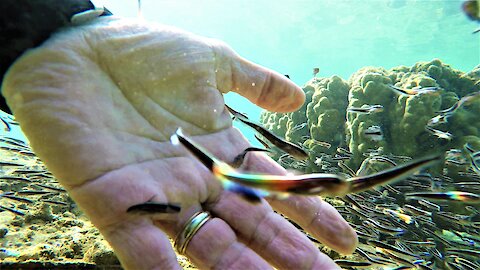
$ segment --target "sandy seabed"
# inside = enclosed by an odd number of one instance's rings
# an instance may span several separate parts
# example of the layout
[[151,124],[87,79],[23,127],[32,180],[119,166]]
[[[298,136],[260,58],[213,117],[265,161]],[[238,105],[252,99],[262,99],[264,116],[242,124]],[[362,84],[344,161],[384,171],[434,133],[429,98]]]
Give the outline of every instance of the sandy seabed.
[[[39,159],[32,153],[27,143],[15,145],[4,141],[8,139],[8,133],[1,136],[0,147],[0,208],[0,269],[106,269],[122,269],[118,260],[111,248],[99,232],[76,206],[67,193],[54,189],[61,189],[61,187]],[[183,269],[196,269],[186,257],[178,255],[178,260]],[[25,194],[24,191],[34,191],[40,194]],[[4,196],[9,193],[10,198]]]

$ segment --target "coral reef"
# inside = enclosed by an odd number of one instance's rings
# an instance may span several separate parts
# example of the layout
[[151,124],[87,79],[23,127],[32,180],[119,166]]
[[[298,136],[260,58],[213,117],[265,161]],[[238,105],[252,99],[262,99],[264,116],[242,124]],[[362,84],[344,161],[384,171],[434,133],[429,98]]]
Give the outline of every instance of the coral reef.
[[[357,170],[368,155],[374,154],[395,157],[408,157],[413,158],[430,153],[458,149],[463,151],[463,147],[467,142],[477,149],[480,145],[480,122],[474,119],[480,112],[480,97],[464,103],[445,117],[446,121],[437,123],[428,130],[427,126],[432,119],[441,115],[440,111],[445,110],[455,105],[459,100],[480,90],[478,72],[473,71],[465,73],[455,69],[437,59],[428,62],[420,62],[411,67],[400,66],[389,70],[375,67],[364,67],[352,75],[347,82],[338,77],[312,79],[303,88],[307,97],[306,103],[296,112],[284,114],[264,112],[261,117],[261,123],[274,132],[290,141],[303,144],[310,152],[310,160],[304,168],[306,172],[319,171],[326,171],[325,166],[319,166],[318,158],[334,154],[338,147],[345,148],[353,155],[346,162],[353,170]],[[370,113],[349,112],[346,108],[367,108],[374,105],[383,108],[380,112]],[[394,90],[391,86],[402,89],[435,89],[414,94],[404,94]],[[333,147],[327,148],[317,142],[329,142]],[[378,136],[370,136],[370,131],[378,131]],[[305,128],[295,129],[305,123]]]
[[[353,74],[347,82],[335,76],[331,78],[313,78],[303,88],[307,96],[307,103],[298,111],[286,114],[264,112],[260,119],[270,129],[292,142],[302,143],[309,153],[309,160],[299,161],[278,154],[274,157],[284,167],[302,172],[322,172],[344,174],[350,177],[370,174],[425,155],[445,153],[445,162],[422,173],[402,181],[356,194],[349,194],[339,200],[327,199],[357,231],[360,244],[354,254],[336,262],[348,268],[357,269],[354,265],[378,269],[391,268],[371,258],[390,260],[390,264],[414,266],[412,260],[421,259],[420,264],[427,269],[450,269],[460,261],[471,263],[472,270],[480,267],[478,256],[469,254],[469,250],[478,250],[480,214],[477,209],[461,199],[440,201],[409,197],[411,192],[468,192],[475,197],[480,189],[479,180],[480,121],[476,120],[480,112],[480,77],[479,66],[467,74],[457,70],[435,59],[429,62],[420,62],[411,67],[396,67],[389,70],[375,67],[365,67]],[[379,251],[386,247],[400,248],[412,255],[402,256],[402,261],[389,252]],[[343,258],[324,247],[320,248],[332,258]],[[309,126],[299,130],[294,127]]]

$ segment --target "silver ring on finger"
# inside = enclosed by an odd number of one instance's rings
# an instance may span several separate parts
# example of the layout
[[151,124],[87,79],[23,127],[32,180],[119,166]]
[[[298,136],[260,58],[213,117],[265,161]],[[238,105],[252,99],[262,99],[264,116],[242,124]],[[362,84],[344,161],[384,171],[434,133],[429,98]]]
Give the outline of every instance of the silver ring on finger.
[[188,245],[194,236],[200,229],[204,225],[212,218],[211,214],[207,211],[201,211],[193,215],[185,224],[182,230],[176,237],[174,241],[174,246],[177,251],[180,255],[184,255],[188,246]]

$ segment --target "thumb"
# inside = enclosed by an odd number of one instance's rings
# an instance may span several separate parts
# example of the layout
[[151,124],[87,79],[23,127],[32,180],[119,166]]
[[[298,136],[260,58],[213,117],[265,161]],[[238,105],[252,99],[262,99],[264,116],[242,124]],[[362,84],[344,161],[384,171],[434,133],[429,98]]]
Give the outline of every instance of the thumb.
[[296,85],[290,80],[283,75],[249,61],[241,57],[232,50],[229,46],[222,42],[214,40],[212,48],[216,57],[216,77],[218,89],[224,93],[233,91],[245,97],[257,105],[269,111],[282,112],[289,112],[298,109],[305,102],[305,95],[301,88]]

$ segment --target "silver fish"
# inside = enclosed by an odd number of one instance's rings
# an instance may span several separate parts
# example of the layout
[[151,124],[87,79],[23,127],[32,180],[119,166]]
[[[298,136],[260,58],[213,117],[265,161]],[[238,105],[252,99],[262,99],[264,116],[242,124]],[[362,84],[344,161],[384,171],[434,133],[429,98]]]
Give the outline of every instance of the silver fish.
[[299,131],[300,130],[306,127],[307,125],[307,123],[304,123],[297,125],[293,127],[290,131],[291,132]]
[[442,139],[451,140],[453,139],[453,135],[451,133],[442,131],[435,129],[434,129],[427,125],[425,128],[428,132],[437,137]]
[[385,108],[381,105],[371,105],[369,106],[355,107],[351,107],[347,108],[347,112],[361,114],[366,114],[382,112],[384,109]]
[[233,114],[234,118],[240,121],[250,127],[254,129],[266,139],[271,143],[283,151],[291,155],[296,158],[301,160],[306,159],[309,157],[307,152],[299,146],[293,143],[287,141],[279,137],[271,132],[267,129],[251,121],[245,116],[242,114],[237,112],[226,105],[227,109]]
[[383,133],[380,126],[371,126],[364,130],[364,135],[373,141],[379,141],[383,140]]

